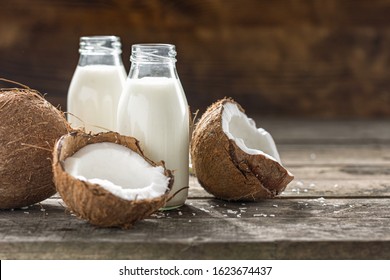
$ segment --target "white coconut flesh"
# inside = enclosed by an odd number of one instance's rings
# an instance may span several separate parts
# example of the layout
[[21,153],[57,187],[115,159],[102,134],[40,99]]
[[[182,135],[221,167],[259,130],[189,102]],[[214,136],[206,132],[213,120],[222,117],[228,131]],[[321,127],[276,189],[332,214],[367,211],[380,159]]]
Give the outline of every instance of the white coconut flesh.
[[261,154],[281,164],[281,160],[274,141],[270,134],[262,128],[257,128],[255,122],[239,109],[236,104],[227,102],[223,105],[222,120],[222,128],[227,137],[235,142],[238,147],[246,153],[252,155]]
[[163,167],[150,165],[144,158],[130,149],[121,145],[107,142],[86,145],[64,161],[64,168],[67,173],[79,180],[98,185],[115,195],[126,200],[130,200],[149,199],[162,196],[167,190],[169,183],[169,177],[165,176]]

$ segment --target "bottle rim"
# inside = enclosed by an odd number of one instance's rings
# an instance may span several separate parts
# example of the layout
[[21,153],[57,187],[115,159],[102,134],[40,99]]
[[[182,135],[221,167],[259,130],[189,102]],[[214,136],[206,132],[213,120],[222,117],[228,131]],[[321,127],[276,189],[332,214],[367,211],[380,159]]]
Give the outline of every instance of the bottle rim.
[[177,54],[175,45],[171,44],[163,43],[144,43],[140,44],[133,44],[131,50],[130,62],[151,63],[176,63],[176,54]]
[[83,54],[85,53],[92,54],[113,54],[111,53],[122,54],[121,43],[119,36],[109,35],[96,35],[94,36],[84,36],[80,37],[80,43],[79,52]]

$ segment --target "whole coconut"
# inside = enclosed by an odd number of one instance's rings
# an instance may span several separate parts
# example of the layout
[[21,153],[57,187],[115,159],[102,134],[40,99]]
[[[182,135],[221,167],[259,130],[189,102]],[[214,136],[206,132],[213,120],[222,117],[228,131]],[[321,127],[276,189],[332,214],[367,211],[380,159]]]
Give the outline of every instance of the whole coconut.
[[68,132],[69,127],[62,113],[46,100],[36,91],[28,88],[24,89],[12,88],[2,88],[0,92],[0,176],[0,209],[7,209],[24,207],[41,201],[51,196],[56,192],[53,180],[51,165],[51,158],[52,150],[57,139]]
[[282,166],[275,144],[270,134],[263,129],[257,129],[252,119],[247,117],[242,107],[230,98],[224,98],[210,106],[197,123],[193,133],[191,148],[192,166],[195,171],[198,180],[205,190],[217,197],[225,200],[254,201],[266,198],[273,198],[285,189],[288,184],[294,177],[289,171]]

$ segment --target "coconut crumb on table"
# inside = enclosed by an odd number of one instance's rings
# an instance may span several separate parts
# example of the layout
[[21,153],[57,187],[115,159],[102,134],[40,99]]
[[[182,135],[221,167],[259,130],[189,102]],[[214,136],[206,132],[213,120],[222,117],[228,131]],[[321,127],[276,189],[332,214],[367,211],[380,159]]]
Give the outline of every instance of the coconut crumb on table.
[[267,214],[261,213],[259,214],[253,214],[253,217],[267,217]]
[[295,185],[298,187],[303,187],[304,185],[305,184],[301,181],[297,181]]

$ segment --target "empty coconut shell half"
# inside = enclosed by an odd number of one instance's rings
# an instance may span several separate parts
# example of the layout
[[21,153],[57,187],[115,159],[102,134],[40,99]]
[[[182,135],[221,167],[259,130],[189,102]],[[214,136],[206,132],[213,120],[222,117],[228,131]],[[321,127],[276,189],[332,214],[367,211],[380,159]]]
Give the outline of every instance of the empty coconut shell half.
[[164,206],[173,183],[173,174],[165,168],[164,163],[155,163],[144,156],[139,146],[137,139],[112,132],[102,133],[94,135],[87,134],[83,132],[75,131],[60,138],[55,145],[53,153],[53,169],[56,188],[67,206],[77,215],[95,225],[103,227],[117,227],[128,228],[137,221],[143,219]]
[[198,121],[194,130],[191,145],[192,166],[199,182],[205,190],[220,199],[236,201],[255,201],[266,198],[272,198],[281,193],[294,177],[288,170],[283,167],[274,141],[270,134],[261,128],[257,129],[253,120],[248,118],[241,106],[230,98],[224,98],[210,106]]

